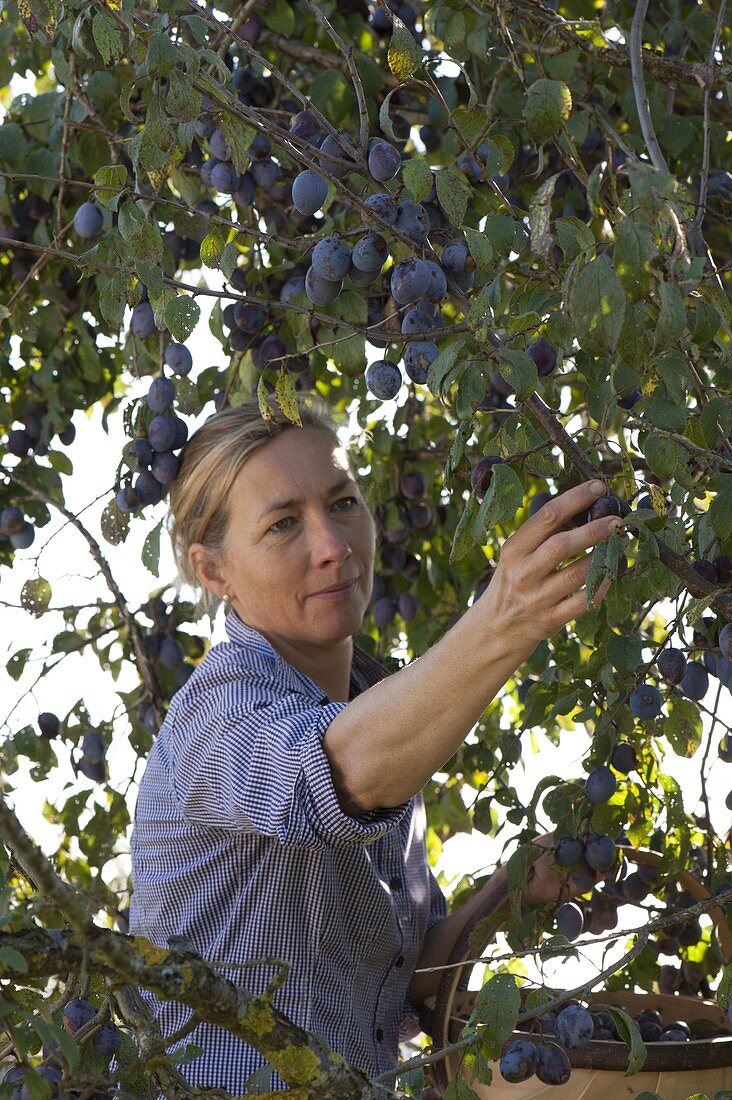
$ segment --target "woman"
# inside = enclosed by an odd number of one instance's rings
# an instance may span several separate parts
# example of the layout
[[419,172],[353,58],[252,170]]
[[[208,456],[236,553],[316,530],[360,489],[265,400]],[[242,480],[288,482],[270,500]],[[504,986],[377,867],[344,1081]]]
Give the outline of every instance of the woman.
[[[587,555],[560,569],[560,564],[603,540],[617,521],[602,519],[571,529],[568,521],[604,491],[602,483],[580,484],[544,507],[505,542],[491,584],[481,597],[427,653],[390,677],[353,643],[370,600],[377,531],[335,427],[319,402],[299,400],[303,428],[295,428],[278,411],[268,427],[253,400],[213,416],[189,440],[171,493],[172,539],[182,577],[227,604],[227,643],[215,646],[172,701],[140,785],[132,844],[133,887],[130,930],[164,946],[178,935],[254,994],[264,991],[276,972],[272,965],[243,963],[272,956],[290,962],[290,976],[273,1000],[276,1007],[372,1077],[396,1067],[401,1019],[436,989],[439,973],[413,973],[443,963],[462,928],[481,902],[480,893],[452,917],[425,860],[423,786],[453,755],[494,696],[541,641],[584,612]],[[260,1054],[221,1029],[200,1023],[185,1038],[205,1052],[182,1068],[189,1082],[241,1093],[248,1077],[264,1065]],[[148,997],[166,1037],[184,1027],[191,1014],[185,1006]],[[558,893],[549,853],[539,860],[528,901]],[[276,1074],[270,1088],[284,1088]]]

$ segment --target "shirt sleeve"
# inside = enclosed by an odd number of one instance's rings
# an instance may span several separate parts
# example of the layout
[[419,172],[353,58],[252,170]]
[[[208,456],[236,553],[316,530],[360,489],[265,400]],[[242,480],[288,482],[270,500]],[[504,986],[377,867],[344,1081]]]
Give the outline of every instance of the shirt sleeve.
[[340,809],[322,739],[330,723],[348,704],[344,702],[326,702],[324,706],[300,693],[279,691],[276,684],[258,683],[249,686],[247,706],[239,704],[226,714],[226,691],[215,692],[219,714],[206,718],[205,693],[192,714],[178,717],[171,740],[169,759],[172,790],[182,813],[189,822],[205,827],[257,833],[276,839],[283,845],[307,847],[335,847],[371,843],[396,826],[407,810],[408,802],[395,807],[370,811],[354,819]]

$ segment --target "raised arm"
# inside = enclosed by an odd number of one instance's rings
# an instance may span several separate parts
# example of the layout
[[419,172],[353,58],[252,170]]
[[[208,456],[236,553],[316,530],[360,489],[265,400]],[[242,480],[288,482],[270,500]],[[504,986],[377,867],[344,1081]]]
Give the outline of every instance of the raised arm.
[[421,790],[437,770],[453,755],[496,694],[542,639],[547,639],[586,610],[584,584],[591,556],[587,553],[567,566],[563,563],[600,543],[620,521],[615,517],[597,519],[577,528],[570,527],[571,518],[589,507],[606,489],[601,482],[586,482],[558,496],[530,517],[502,546],[500,562],[486,591],[447,633],[421,657],[357,697],[330,723],[322,741],[342,809],[355,816],[368,810],[399,805]]

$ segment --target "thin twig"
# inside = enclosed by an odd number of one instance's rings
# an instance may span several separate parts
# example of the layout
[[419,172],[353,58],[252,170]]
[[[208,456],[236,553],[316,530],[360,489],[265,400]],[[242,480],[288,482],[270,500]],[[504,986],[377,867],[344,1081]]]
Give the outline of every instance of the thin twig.
[[71,87],[66,87],[63,122],[62,142],[60,151],[59,172],[61,180],[58,191],[56,207],[56,237],[61,237],[63,221],[63,209],[64,189],[63,178],[66,173],[66,158],[68,146],[70,113],[73,97]]
[[668,166],[658,143],[650,113],[650,107],[645,85],[643,68],[642,33],[649,0],[637,0],[636,6],[632,21],[629,42],[629,50],[632,82],[641,131],[653,166],[658,170],[668,174]]
[[369,118],[365,95],[361,78],[354,60],[353,48],[348,49],[340,36],[316,3],[312,0],[307,0],[308,6],[329,35],[346,62],[353,86],[357,101],[359,114],[359,150],[365,155],[368,142]]
[[[700,228],[704,219],[708,186],[710,147],[710,104],[712,92],[711,79],[704,88],[703,115],[703,146],[702,169],[700,183],[699,202],[694,221],[695,225]],[[724,24],[726,5],[726,0],[721,0],[719,8],[709,55],[709,62],[710,72],[714,71],[716,53]]]

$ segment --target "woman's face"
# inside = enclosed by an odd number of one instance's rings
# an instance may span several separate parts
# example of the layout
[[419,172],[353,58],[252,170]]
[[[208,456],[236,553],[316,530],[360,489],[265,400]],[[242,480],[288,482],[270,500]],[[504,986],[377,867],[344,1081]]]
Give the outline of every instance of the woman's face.
[[[312,428],[290,429],[278,434],[247,460],[233,486],[229,507],[230,517],[222,556],[215,565],[217,588],[202,574],[203,582],[221,596],[227,596],[242,620],[262,633],[276,646],[303,648],[325,646],[354,635],[360,628],[370,598],[375,547],[375,525],[352,474],[346,452],[328,433]],[[326,594],[323,590],[347,584],[347,589]]]

